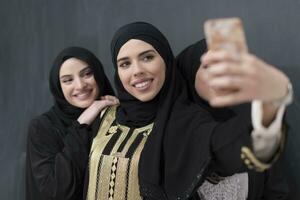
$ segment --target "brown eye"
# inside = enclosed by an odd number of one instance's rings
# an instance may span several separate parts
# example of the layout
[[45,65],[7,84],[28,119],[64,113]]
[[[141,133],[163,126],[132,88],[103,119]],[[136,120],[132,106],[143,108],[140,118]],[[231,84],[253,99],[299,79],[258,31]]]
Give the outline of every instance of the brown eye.
[[92,70],[88,70],[90,71],[86,71],[84,74],[84,76],[89,77],[93,75],[93,74]]
[[66,84],[70,84],[71,83],[73,79],[64,79],[63,78],[62,83]]
[[143,61],[147,61],[146,62],[153,60],[154,56],[155,55],[148,54],[150,55],[147,55],[143,57]]
[[128,61],[124,62],[121,62],[118,67],[121,68],[128,68],[130,66],[130,62]]
[[80,77],[87,78],[89,78],[93,76],[94,75],[93,70],[89,67],[86,68],[82,71],[80,73]]

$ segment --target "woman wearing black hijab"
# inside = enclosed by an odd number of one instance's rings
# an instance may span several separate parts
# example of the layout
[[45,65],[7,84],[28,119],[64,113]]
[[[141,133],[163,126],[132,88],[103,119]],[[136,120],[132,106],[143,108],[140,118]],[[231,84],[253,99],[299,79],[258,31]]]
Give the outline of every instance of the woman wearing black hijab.
[[104,73],[102,65],[98,59],[89,51],[83,48],[77,47],[70,47],[65,49],[56,57],[50,73],[49,81],[50,89],[55,101],[54,106],[48,111],[32,120],[29,126],[29,132],[27,142],[26,177],[26,200],[71,200],[82,199],[83,181],[85,170],[87,164],[90,147],[90,142],[94,132],[96,132],[95,128],[99,127],[99,120],[98,113],[105,107],[109,105],[113,105],[117,102],[116,98],[109,96],[114,94],[110,84]]
[[[258,163],[262,167],[269,166],[259,162],[251,152],[251,158],[256,161],[246,159],[246,165],[241,156],[241,146],[251,146],[249,132],[250,118],[241,122],[244,125],[237,128],[231,126],[233,131],[229,133],[225,139],[220,134],[214,134],[216,129],[224,129],[223,124],[216,123],[208,112],[200,107],[189,102],[183,80],[175,65],[175,59],[167,40],[160,31],[150,24],[142,22],[137,22],[123,26],[115,33],[111,45],[112,59],[116,70],[115,75],[115,83],[120,104],[118,107],[114,106],[107,109],[102,118],[99,131],[92,144],[89,165],[89,174],[85,190],[87,199],[169,199],[200,199],[196,191],[203,182],[212,165],[225,174],[230,174],[247,170],[247,166],[253,168]],[[220,152],[232,152],[230,158],[218,156]],[[247,154],[242,153],[244,158],[249,155],[250,147]],[[225,127],[230,127],[230,121]]]
[[[250,115],[251,104],[242,104],[242,105],[219,108],[211,107],[208,102],[213,92],[205,80],[204,76],[205,67],[201,65],[200,57],[207,52],[207,47],[205,39],[203,39],[191,45],[184,49],[177,57],[177,65],[186,82],[190,100],[204,108],[213,116],[215,120],[224,122],[225,124],[227,119],[236,120],[236,127],[240,126],[239,121],[245,118],[245,116]],[[248,195],[247,199],[251,200],[252,199],[256,200],[261,199],[271,200],[276,199],[288,199],[289,190],[282,173],[280,163],[279,161],[268,170],[262,173],[259,173],[254,171],[250,171],[246,174],[236,174],[227,178],[223,177],[221,182],[216,185],[209,183],[209,177],[204,187],[198,191],[214,191],[215,194],[211,194],[207,199],[223,194],[223,199],[226,195],[225,194],[229,192],[230,184],[232,184],[233,180],[239,180],[239,177],[248,176]],[[236,182],[235,188],[238,188],[238,182]],[[223,130],[227,132],[231,130]],[[235,191],[239,193],[241,191]]]

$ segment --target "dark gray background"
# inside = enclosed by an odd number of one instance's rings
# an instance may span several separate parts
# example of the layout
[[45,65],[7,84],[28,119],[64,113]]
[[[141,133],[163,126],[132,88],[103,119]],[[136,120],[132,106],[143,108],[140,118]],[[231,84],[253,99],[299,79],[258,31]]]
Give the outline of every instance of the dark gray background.
[[48,87],[48,75],[53,59],[62,48],[72,45],[83,46],[94,52],[101,60],[109,77],[112,78],[113,69],[110,60],[110,53],[109,46],[112,35],[118,27],[127,23],[140,20],[152,23],[160,29],[168,38],[176,54],[186,46],[202,38],[203,34],[202,24],[206,19],[221,17],[238,16],[243,19],[249,47],[251,51],[268,62],[278,67],[288,74],[293,83],[296,97],[294,104],[289,107],[287,117],[291,127],[286,151],[284,155],[284,166],[285,173],[292,190],[293,199],[300,199],[300,194],[296,190],[300,190],[300,119],[300,107],[299,100],[300,82],[296,80],[300,74],[300,0],[177,0],[65,0],[1,0],[0,7],[0,70],[1,74],[0,83],[1,126],[0,133],[0,200],[17,200],[24,199],[24,190],[25,148],[28,122],[33,117],[47,110],[52,105],[52,99]]

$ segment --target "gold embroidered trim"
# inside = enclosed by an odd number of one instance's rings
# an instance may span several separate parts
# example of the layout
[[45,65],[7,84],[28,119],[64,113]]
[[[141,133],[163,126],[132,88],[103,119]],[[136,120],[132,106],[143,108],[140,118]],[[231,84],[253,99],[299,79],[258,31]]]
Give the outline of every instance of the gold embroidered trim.
[[100,125],[98,132],[96,136],[93,140],[92,146],[91,148],[91,152],[95,152],[96,147],[97,149],[96,151],[98,155],[102,154],[102,152],[104,148],[107,144],[111,138],[113,134],[106,135],[106,134],[111,126],[115,118],[115,114],[116,106],[113,106],[108,108],[106,113],[104,114],[103,119]]
[[118,159],[119,158],[115,157],[113,159],[110,175],[109,191],[109,200],[113,200],[114,198],[115,185],[116,179],[116,174]]
[[136,150],[132,158],[130,165],[128,189],[128,199],[133,199],[142,200],[141,196],[140,195],[138,179],[138,165],[140,157],[141,152],[144,147],[147,137],[143,137],[143,138],[140,144]]
[[[141,152],[144,147],[146,141],[153,128],[153,123],[143,127],[135,129],[130,137],[126,142],[122,151],[123,152],[118,152],[119,147],[128,135],[130,128],[122,125],[111,126],[115,119],[116,106],[108,108],[103,117],[97,136],[94,138],[90,154],[89,169],[89,175],[90,179],[87,198],[89,200],[94,200],[98,199],[105,200],[122,200],[126,197],[129,199],[141,199],[139,191],[138,176],[138,164]],[[110,155],[102,155],[103,151],[111,139],[118,129],[121,130],[121,134],[112,149]],[[139,134],[143,134],[140,144],[136,148],[133,153],[132,158],[125,158],[126,154],[137,138]]]
[[[134,130],[131,136],[124,147],[122,151],[122,154],[126,155],[127,152],[129,148],[136,139],[139,134],[143,132],[147,131],[148,134],[148,131],[150,135],[150,131],[151,133],[153,127],[153,123],[150,124],[144,127],[139,128]],[[145,138],[145,135],[144,136]]]
[[117,165],[117,170],[115,186],[115,191],[114,200],[123,200],[126,198],[124,198],[125,196],[127,184],[128,171],[128,167],[129,159],[127,158],[121,158],[123,159],[119,159],[118,166]]
[[[117,133],[117,131],[119,127],[120,126],[111,126],[108,131],[109,134],[113,134]],[[108,135],[108,134],[107,133],[107,135]]]
[[256,158],[256,157],[250,148],[244,146],[241,150],[241,158],[249,169],[253,169],[259,172],[262,172],[268,169],[277,161],[283,150],[285,145],[286,136],[286,132],[285,127],[283,127],[281,140],[277,151],[270,161],[267,163],[263,162]]
[[[116,107],[114,105],[113,107],[109,107],[103,115],[103,119],[100,125],[97,135],[94,139],[92,145],[89,158],[89,183],[87,195],[87,199],[90,200],[94,200],[100,193],[97,188],[96,188],[98,184],[102,184],[103,180],[100,175],[100,172],[103,172],[102,168],[105,163],[103,163],[106,158],[102,157],[101,155],[105,147],[111,138],[112,135],[108,136],[105,136],[105,135],[112,123],[114,119],[114,115]],[[95,177],[99,177],[99,183],[97,182],[97,178]],[[102,159],[102,163],[101,164],[100,159]],[[109,198],[107,196],[105,199]]]
[[103,162],[103,166],[101,170],[97,173],[100,173],[100,184],[98,188],[98,195],[99,199],[103,200],[108,199],[109,191],[110,187],[109,186],[110,181],[111,167],[113,165],[113,161],[115,157],[111,156],[104,156]]

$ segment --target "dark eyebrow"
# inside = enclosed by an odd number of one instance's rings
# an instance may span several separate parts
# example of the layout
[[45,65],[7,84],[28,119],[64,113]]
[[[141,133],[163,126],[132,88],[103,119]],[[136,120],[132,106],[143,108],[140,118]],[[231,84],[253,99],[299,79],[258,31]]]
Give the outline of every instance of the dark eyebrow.
[[151,52],[156,53],[156,51],[155,51],[151,49],[152,50],[148,50],[143,52],[138,55],[140,57],[146,54]]
[[59,78],[61,79],[68,78],[72,76],[70,75],[64,75]]
[[[89,69],[91,69],[91,67],[89,66],[85,67],[84,69],[80,70],[79,74],[81,74],[85,72]],[[60,79],[67,78],[71,77],[73,75],[66,74],[68,75],[64,75],[60,77]]]
[[[150,52],[156,53],[156,51],[152,49],[148,50],[145,50],[147,51],[142,52],[137,56],[140,57]],[[121,57],[123,58],[119,58],[117,61],[118,64],[120,61],[127,60],[130,58],[128,57]]]
[[93,71],[92,70],[90,66],[88,66],[84,68],[85,69],[80,70],[79,74],[82,74],[89,70]]

